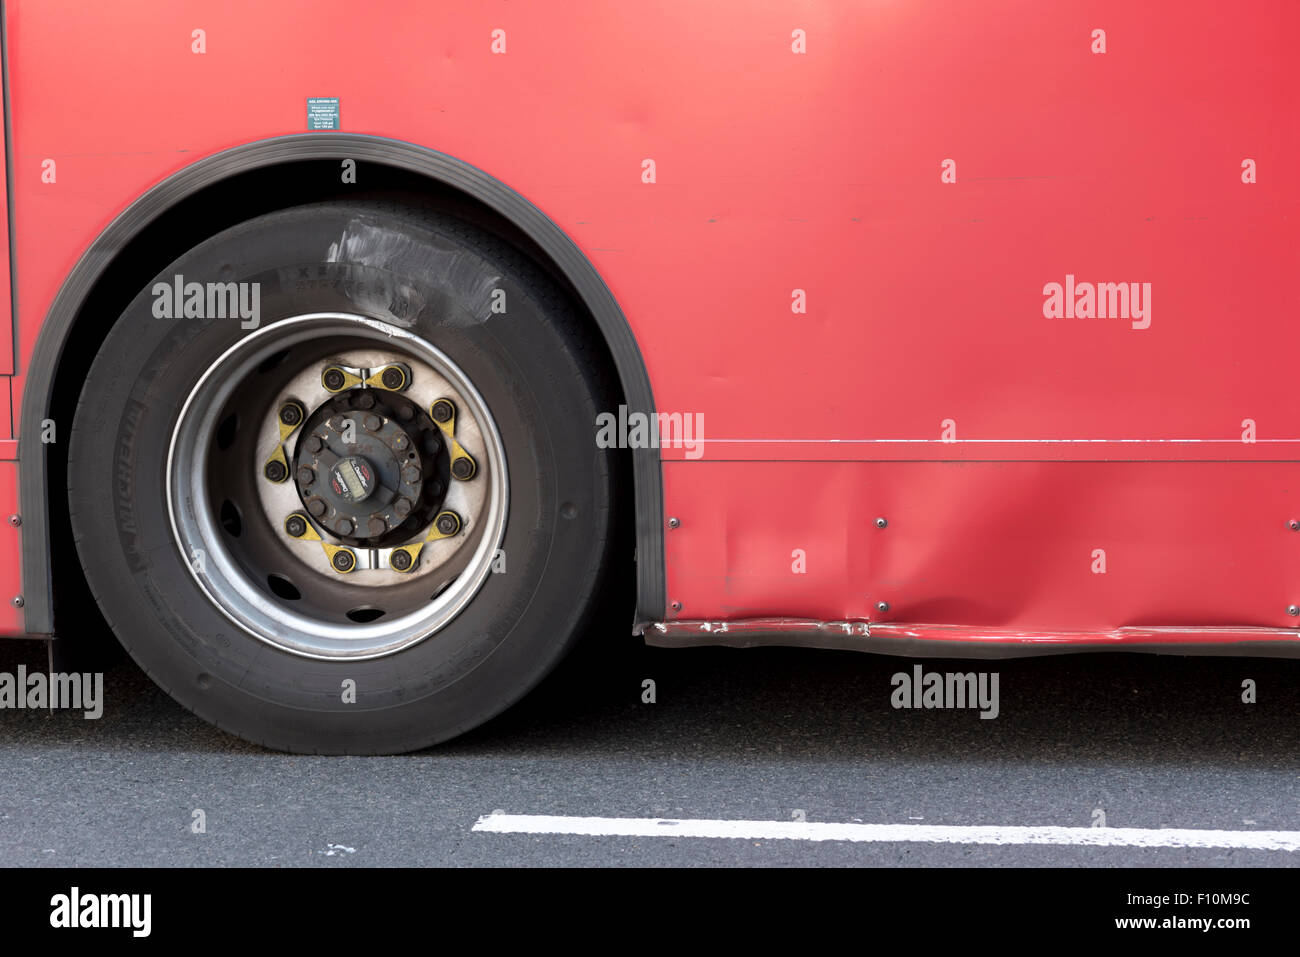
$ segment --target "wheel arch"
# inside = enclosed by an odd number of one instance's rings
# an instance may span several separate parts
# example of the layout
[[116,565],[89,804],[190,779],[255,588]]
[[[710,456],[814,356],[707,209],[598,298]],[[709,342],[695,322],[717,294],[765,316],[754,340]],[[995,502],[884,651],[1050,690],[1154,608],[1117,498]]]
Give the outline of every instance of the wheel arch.
[[[556,223],[509,186],[461,160],[415,144],[361,133],[295,134],[252,142],[200,159],[147,190],[95,238],[65,279],[42,324],[27,371],[19,428],[20,505],[24,519],[21,560],[26,631],[33,634],[55,633],[55,591],[78,563],[63,568],[57,560],[56,541],[71,533],[51,515],[50,504],[64,492],[51,487],[62,475],[59,455],[40,439],[43,421],[51,418],[64,433],[72,423],[64,390],[78,385],[77,368],[88,365],[109,326],[94,327],[95,305],[134,295],[161,266],[150,241],[177,223],[202,240],[241,219],[305,201],[357,195],[340,185],[339,165],[350,158],[362,169],[378,170],[381,186],[435,198],[503,233],[563,283],[586,313],[608,352],[628,407],[654,414],[656,407],[643,356],[621,307],[589,259]],[[636,556],[636,626],[662,617],[666,599],[661,465],[655,449],[632,449],[631,470]],[[330,170],[329,178],[300,175],[312,166]],[[272,203],[264,201],[268,185],[285,191]],[[144,280],[131,284],[149,263],[158,263]],[[236,196],[252,196],[241,212]],[[214,218],[209,223],[203,225],[205,207]]]

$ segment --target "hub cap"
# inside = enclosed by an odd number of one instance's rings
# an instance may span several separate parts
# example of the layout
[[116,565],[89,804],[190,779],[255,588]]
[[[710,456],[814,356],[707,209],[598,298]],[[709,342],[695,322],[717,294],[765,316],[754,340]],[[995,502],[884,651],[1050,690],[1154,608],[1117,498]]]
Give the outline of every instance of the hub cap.
[[309,417],[297,445],[294,473],[302,503],[312,517],[342,542],[356,547],[379,548],[404,543],[432,521],[444,502],[450,465],[441,431],[426,412],[407,397],[381,389],[350,389],[328,399]]

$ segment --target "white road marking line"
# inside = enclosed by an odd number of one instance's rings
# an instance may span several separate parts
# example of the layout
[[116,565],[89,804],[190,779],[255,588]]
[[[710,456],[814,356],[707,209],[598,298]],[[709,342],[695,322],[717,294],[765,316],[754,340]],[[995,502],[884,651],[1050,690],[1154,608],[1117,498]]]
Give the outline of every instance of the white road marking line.
[[872,842],[909,842],[967,844],[1216,848],[1281,851],[1300,851],[1300,831],[1244,831],[1180,828],[1065,827],[1057,826],[959,826],[691,819],[617,818],[510,814],[496,812],[480,817],[471,830],[484,833],[543,834],[594,836],[722,838],[731,839]]

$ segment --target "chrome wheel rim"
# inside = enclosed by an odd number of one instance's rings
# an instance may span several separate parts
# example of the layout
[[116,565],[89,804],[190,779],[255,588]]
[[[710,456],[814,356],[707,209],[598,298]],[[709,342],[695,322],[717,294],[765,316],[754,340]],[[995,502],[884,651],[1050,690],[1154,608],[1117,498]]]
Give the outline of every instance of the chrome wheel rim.
[[[509,489],[504,448],[486,402],[461,368],[432,343],[401,328],[363,316],[343,313],[313,313],[286,318],[248,334],[222,354],[196,382],[183,404],[172,433],[166,470],[166,498],[174,541],[194,580],[228,620],[264,643],[299,656],[320,659],[366,659],[394,653],[434,636],[465,609],[495,568],[505,528]],[[434,438],[407,425],[409,435],[440,446],[443,453],[423,453],[421,493],[432,502],[432,486],[445,485],[443,506],[404,539],[402,525],[384,532],[382,548],[360,547],[341,537],[334,507],[339,496],[329,493],[326,518],[308,513],[309,488],[297,486],[294,472],[310,423],[332,402],[360,403],[369,388],[388,411],[408,412],[398,398],[422,408],[432,394],[453,403],[452,432],[441,422]],[[366,371],[376,368],[351,363],[386,361],[403,364],[411,374],[401,396],[384,393],[377,379],[330,391],[322,371],[315,391],[310,388],[313,370],[335,366]],[[276,432],[276,417],[290,400],[302,406],[301,422],[286,435]],[[400,446],[398,416],[381,414],[384,442]],[[267,477],[278,444],[290,475],[276,482]],[[345,463],[331,476],[364,477],[366,457],[354,456],[363,466]],[[448,474],[452,465],[465,466],[457,458],[472,458],[473,476],[462,480]],[[437,531],[446,511],[458,516],[460,527],[453,536]],[[293,515],[303,516],[318,539],[294,535]],[[352,551],[355,565],[343,573],[334,564],[340,551]],[[414,567],[398,572],[403,550],[415,554]]]

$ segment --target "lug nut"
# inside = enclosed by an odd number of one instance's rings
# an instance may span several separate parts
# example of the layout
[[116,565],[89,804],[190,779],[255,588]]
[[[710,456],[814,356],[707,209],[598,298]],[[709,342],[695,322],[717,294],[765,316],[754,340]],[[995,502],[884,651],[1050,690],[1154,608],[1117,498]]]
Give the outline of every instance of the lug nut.
[[307,526],[306,518],[298,514],[293,514],[286,519],[285,528],[286,532],[293,538],[300,538],[306,534]]
[[351,535],[354,530],[354,523],[349,518],[340,518],[335,527],[338,534],[345,536]]
[[311,485],[315,478],[315,474],[311,468],[303,466],[299,468],[297,475],[298,481],[301,485]]
[[420,469],[412,465],[408,465],[401,471],[401,477],[405,482],[413,484],[419,481],[421,474]]
[[376,402],[375,397],[372,392],[366,390],[360,392],[356,397],[356,403],[359,408],[366,410],[373,408]]
[[279,411],[279,418],[280,422],[287,426],[296,426],[301,423],[303,416],[303,409],[296,403],[290,402],[281,407]]
[[413,503],[406,497],[401,497],[394,502],[392,507],[394,514],[403,519],[411,512]]
[[264,474],[267,479],[274,483],[279,483],[284,481],[287,477],[287,468],[285,464],[277,459],[266,463],[264,467]]
[[476,468],[473,460],[465,456],[455,458],[451,464],[451,472],[454,478],[461,481],[465,481],[471,478],[475,474]]
[[319,498],[313,498],[307,501],[307,508],[311,515],[318,518],[322,517],[326,511],[326,503]]
[[371,536],[381,536],[387,529],[387,522],[381,517],[372,517],[368,523],[368,531]]
[[437,530],[444,536],[450,536],[456,534],[460,528],[460,519],[454,512],[444,511],[438,515],[435,521]]
[[320,452],[324,445],[323,441],[318,435],[312,434],[306,439],[305,446],[307,451],[314,454]]
[[383,370],[381,376],[381,382],[385,388],[396,391],[404,388],[406,381],[406,373],[400,366],[390,366]]
[[431,416],[436,422],[443,423],[451,421],[455,413],[455,408],[452,402],[446,399],[439,399],[432,404],[431,411]]
[[329,392],[336,392],[342,389],[346,382],[346,377],[344,371],[336,367],[330,367],[325,369],[322,375],[322,384]]
[[426,491],[430,497],[435,498],[442,494],[443,488],[440,481],[433,479],[426,483]]
[[334,553],[331,562],[332,566],[339,572],[350,572],[355,565],[356,560],[354,555],[349,549],[340,549]]
[[367,414],[363,420],[363,425],[366,430],[370,432],[376,432],[380,430],[383,424],[382,420],[378,415],[372,414]]
[[408,437],[404,432],[396,436],[393,441],[393,448],[397,451],[401,452],[406,450],[409,446],[410,442]]
[[407,571],[412,567],[413,561],[409,552],[404,550],[399,549],[392,552],[390,558],[390,566],[395,570],[401,572]]

